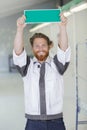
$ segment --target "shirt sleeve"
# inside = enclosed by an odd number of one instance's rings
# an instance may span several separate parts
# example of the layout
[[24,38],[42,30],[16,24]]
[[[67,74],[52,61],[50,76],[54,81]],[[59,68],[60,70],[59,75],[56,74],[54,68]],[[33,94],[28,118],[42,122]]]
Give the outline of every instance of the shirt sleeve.
[[23,54],[17,55],[16,54],[14,50],[13,51],[13,61],[15,65],[17,65],[21,67],[25,65],[26,65],[26,57],[27,57],[25,49],[22,53]]
[[66,50],[66,51],[61,50],[58,46],[57,56],[56,54],[54,57],[54,62],[58,71],[61,75],[63,75],[65,71],[66,71],[70,62],[71,50],[69,46]]
[[71,50],[69,46],[66,50],[66,51],[61,50],[58,46],[57,57],[60,63],[62,63],[64,66],[66,62],[70,62]]
[[26,55],[26,51],[25,50],[21,53],[23,54],[18,55],[20,56],[16,55],[16,54],[14,50],[13,51],[13,61],[16,66],[16,67],[18,71],[21,75],[23,77],[27,75],[28,68],[30,63],[30,57]]

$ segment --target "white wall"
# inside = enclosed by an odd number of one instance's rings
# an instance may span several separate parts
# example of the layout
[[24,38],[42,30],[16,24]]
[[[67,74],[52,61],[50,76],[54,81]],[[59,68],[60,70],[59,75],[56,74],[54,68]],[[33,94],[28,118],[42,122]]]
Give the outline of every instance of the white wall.
[[24,99],[23,84],[22,80],[20,76],[21,75],[15,74],[17,73],[13,74],[3,73],[4,74],[0,74],[0,130],[24,130],[25,122],[25,117],[24,119],[25,114],[24,109]]

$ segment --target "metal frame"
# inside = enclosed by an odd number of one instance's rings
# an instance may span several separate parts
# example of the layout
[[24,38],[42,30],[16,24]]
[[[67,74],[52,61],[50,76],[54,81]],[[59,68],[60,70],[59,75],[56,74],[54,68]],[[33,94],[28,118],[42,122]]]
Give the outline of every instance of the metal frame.
[[83,120],[79,121],[79,117],[78,116],[80,112],[80,108],[78,100],[79,99],[78,86],[78,46],[83,44],[87,44],[87,43],[84,43],[80,44],[76,44],[76,126],[75,130],[78,130],[78,125],[85,124],[87,124],[87,121]]

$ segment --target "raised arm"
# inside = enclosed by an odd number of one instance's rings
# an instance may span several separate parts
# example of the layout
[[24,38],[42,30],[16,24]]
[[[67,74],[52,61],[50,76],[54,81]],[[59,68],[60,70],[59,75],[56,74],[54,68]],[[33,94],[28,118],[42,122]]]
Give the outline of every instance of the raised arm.
[[62,12],[60,16],[61,16],[61,22],[59,24],[60,31],[59,38],[59,43],[58,44],[60,48],[64,51],[66,51],[66,50],[68,47],[68,39],[66,26],[67,24],[67,19],[63,14]]
[[24,15],[18,19],[17,22],[17,30],[14,42],[14,50],[16,54],[16,55],[20,55],[23,51],[24,47],[23,35],[23,31],[26,25],[25,22],[25,16]]

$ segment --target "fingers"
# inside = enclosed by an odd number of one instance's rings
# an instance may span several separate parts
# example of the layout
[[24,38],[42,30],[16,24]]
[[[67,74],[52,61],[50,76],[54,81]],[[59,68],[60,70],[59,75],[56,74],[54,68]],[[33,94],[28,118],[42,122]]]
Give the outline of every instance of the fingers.
[[62,12],[60,15],[61,20],[61,24],[64,25],[68,24],[67,23],[67,19]]
[[17,23],[17,27],[19,27],[23,28],[27,25],[26,24],[25,22],[26,18],[23,14],[22,17],[18,18]]
[[21,17],[17,20],[18,25],[19,24],[24,24],[25,20],[25,17],[23,16]]
[[25,15],[22,15],[22,16],[26,21],[26,19]]
[[60,15],[62,23],[63,22],[67,21],[67,19],[64,15],[62,12]]

